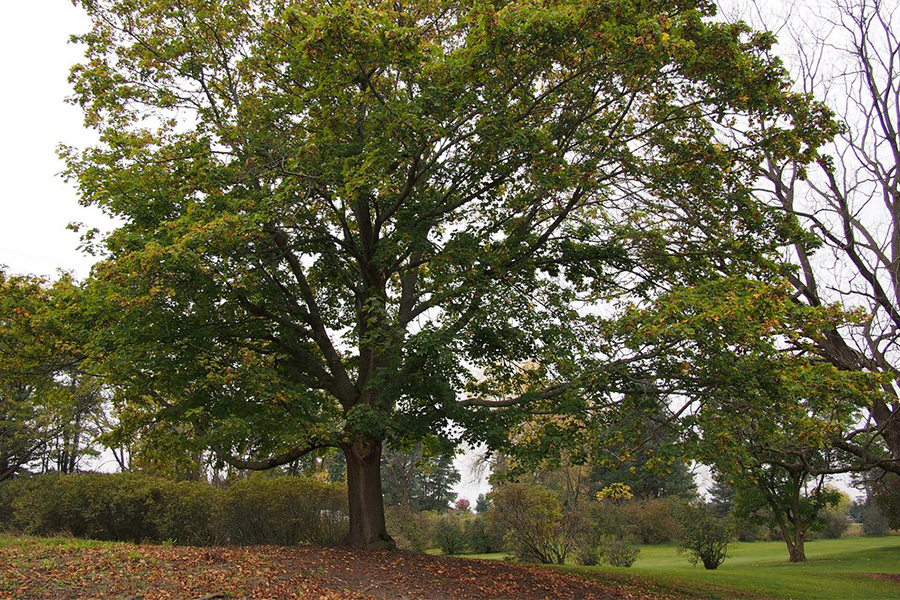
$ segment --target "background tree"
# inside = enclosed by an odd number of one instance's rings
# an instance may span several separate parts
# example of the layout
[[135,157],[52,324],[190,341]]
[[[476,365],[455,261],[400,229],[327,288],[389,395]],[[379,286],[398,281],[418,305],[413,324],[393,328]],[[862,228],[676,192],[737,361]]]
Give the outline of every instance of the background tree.
[[634,310],[617,323],[627,349],[665,348],[665,352],[629,366],[635,371],[623,373],[620,385],[627,385],[640,374],[643,384],[669,400],[667,422],[682,426],[690,457],[712,466],[718,477],[733,487],[752,509],[768,508],[794,562],[806,560],[803,549],[806,532],[818,524],[819,513],[834,497],[824,484],[828,475],[871,469],[881,463],[878,457],[862,458],[846,452],[834,442],[853,432],[859,419],[874,398],[882,398],[884,377],[878,374],[843,370],[809,352],[849,316],[834,308],[811,308],[794,302],[788,285],[738,279],[719,279],[661,296],[654,305]]
[[670,497],[693,499],[697,494],[697,487],[677,428],[665,426],[667,415],[661,397],[651,394],[640,393],[624,399],[623,403],[629,410],[609,411],[606,426],[612,435],[601,435],[601,442],[593,449],[590,475],[594,494],[614,483],[626,484],[635,498],[648,500]]
[[0,269],[0,482],[29,467],[45,471],[75,472],[84,457],[95,453],[94,446],[104,402],[101,381],[84,371],[85,351],[89,329],[80,288],[65,274],[52,283],[37,277],[8,275]]
[[80,3],[94,21],[92,31],[75,38],[86,45],[86,60],[72,70],[73,96],[101,143],[82,152],[63,149],[83,203],[98,205],[125,223],[97,246],[107,257],[94,271],[93,291],[108,302],[109,327],[97,341],[132,410],[181,424],[176,434],[238,468],[278,467],[322,447],[339,447],[346,457],[351,545],[391,547],[384,523],[380,466],[383,440],[407,444],[435,434],[509,450],[509,431],[530,412],[584,412],[584,397],[574,392],[581,369],[607,362],[609,351],[589,344],[596,317],[577,308],[624,293],[646,293],[659,282],[679,285],[754,259],[769,246],[777,218],[755,209],[743,183],[755,167],[764,136],[743,145],[722,145],[720,123],[735,115],[788,114],[796,128],[772,133],[791,154],[817,144],[826,114],[787,92],[782,70],[766,53],[772,40],[738,25],[709,23],[713,8],[705,0],[656,4],[589,2],[483,4],[445,0],[410,2],[227,0],[213,8],[199,0],[88,0]]
[[475,509],[476,513],[480,515],[487,513],[490,509],[490,501],[487,495],[483,494],[479,494],[476,500]]
[[454,453],[444,453],[428,456],[423,455],[423,446],[418,444],[408,451],[396,450],[386,450],[382,459],[382,473],[384,500],[387,505],[407,506],[419,511],[425,510],[446,511],[457,497],[451,488],[460,481],[460,475],[453,465]]
[[678,551],[690,553],[689,559],[694,565],[701,561],[706,570],[714,570],[723,563],[727,555],[727,549],[733,535],[733,525],[728,518],[718,515],[711,505],[703,503],[690,503],[683,506],[679,517],[680,525],[678,544]]
[[[814,308],[837,302],[848,310],[863,309],[868,316],[864,320],[834,328],[818,342],[817,351],[840,369],[886,373],[884,396],[874,399],[865,424],[834,443],[864,459],[880,458],[888,470],[900,473],[900,408],[897,385],[889,381],[898,375],[900,328],[900,281],[897,266],[900,255],[900,132],[896,123],[900,104],[900,46],[897,3],[890,0],[836,1],[822,4],[800,2],[745,5],[739,15],[780,30],[783,44],[779,49],[797,82],[797,87],[825,101],[834,110],[843,128],[810,166],[766,156],[764,175],[769,184],[758,192],[760,199],[781,209],[794,220],[792,241],[786,253],[797,269],[790,277],[798,301]],[[773,125],[770,121],[759,124],[762,129]]]

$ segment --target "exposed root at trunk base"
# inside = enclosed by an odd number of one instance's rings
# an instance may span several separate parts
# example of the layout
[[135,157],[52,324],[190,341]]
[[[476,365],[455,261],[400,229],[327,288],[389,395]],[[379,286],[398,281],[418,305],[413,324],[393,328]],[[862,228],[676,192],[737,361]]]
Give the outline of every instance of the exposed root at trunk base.
[[369,542],[361,542],[353,540],[349,534],[342,541],[341,546],[351,549],[360,549],[368,551],[398,551],[399,549],[391,536],[387,535]]
[[378,540],[371,543],[365,546],[365,550],[370,551],[396,551],[399,549],[393,539],[390,538],[386,540]]

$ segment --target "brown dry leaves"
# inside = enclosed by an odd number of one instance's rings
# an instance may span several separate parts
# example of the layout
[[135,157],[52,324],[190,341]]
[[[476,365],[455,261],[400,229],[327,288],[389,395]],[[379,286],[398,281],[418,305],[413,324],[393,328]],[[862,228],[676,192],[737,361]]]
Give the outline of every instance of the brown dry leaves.
[[204,548],[122,545],[83,548],[50,546],[28,543],[0,548],[0,599],[67,600],[107,599],[120,600],[252,600],[373,600],[377,599],[422,600],[510,599],[523,600],[650,600],[645,593],[544,568],[485,561],[434,557],[398,552],[362,552],[336,548],[298,547],[242,547]]

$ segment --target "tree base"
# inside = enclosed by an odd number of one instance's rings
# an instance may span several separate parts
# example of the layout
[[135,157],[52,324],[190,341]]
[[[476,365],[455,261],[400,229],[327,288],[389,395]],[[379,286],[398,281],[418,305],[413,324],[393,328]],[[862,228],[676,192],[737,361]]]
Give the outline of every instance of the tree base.
[[393,539],[389,539],[387,540],[378,540],[374,542],[367,544],[364,549],[367,551],[396,551],[399,549]]
[[368,542],[364,542],[351,539],[349,533],[344,539],[342,543],[344,547],[369,551],[395,551],[399,550],[394,540],[389,536]]

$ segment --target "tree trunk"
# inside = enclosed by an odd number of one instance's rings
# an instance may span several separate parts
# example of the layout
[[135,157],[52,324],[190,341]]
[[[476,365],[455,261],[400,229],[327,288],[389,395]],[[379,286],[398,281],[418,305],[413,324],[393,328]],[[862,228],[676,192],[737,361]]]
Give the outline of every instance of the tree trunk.
[[789,545],[789,563],[800,563],[808,561],[805,555],[805,532],[800,532],[795,535],[793,543]]
[[363,440],[342,446],[347,465],[347,478],[349,505],[350,531],[345,541],[348,546],[370,550],[396,550],[395,542],[387,533],[385,521],[381,479],[381,464],[382,442],[374,440]]

